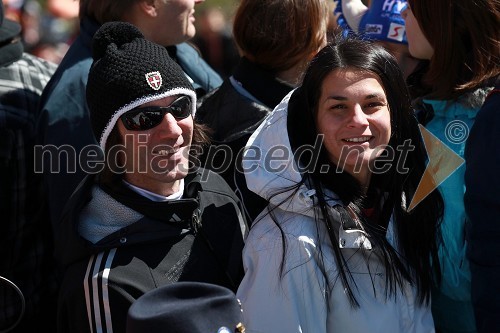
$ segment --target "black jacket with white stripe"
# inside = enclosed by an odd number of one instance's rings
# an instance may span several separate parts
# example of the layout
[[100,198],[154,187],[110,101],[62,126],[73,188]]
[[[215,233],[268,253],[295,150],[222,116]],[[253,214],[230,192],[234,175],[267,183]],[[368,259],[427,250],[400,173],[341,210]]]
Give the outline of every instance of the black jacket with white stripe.
[[[125,332],[126,317],[128,309],[134,300],[151,289],[178,281],[199,281],[222,285],[235,291],[243,276],[241,253],[247,224],[240,210],[238,199],[220,176],[203,168],[186,176],[183,198],[177,201],[153,202],[124,186],[121,181],[103,185],[92,176],[84,180],[69,201],[62,219],[56,250],[61,266],[64,271],[58,303],[58,332]],[[99,239],[98,235],[108,235]]]

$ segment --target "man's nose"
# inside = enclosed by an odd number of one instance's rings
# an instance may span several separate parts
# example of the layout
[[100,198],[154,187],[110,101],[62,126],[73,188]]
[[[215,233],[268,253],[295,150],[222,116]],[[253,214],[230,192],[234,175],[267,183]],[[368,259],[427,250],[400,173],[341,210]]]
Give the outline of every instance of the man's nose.
[[158,135],[165,137],[176,138],[182,135],[182,130],[178,123],[178,122],[172,114],[167,112],[164,116],[161,123],[156,127]]

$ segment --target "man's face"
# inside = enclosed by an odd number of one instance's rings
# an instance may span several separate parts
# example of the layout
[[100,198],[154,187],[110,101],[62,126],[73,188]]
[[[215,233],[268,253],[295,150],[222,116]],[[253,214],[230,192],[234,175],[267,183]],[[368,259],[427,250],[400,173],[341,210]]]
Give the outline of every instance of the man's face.
[[[126,129],[121,119],[117,123],[118,129],[125,147],[125,156],[122,162],[125,167],[124,179],[134,185],[158,194],[166,195],[165,190],[178,183],[178,181],[186,176],[188,169],[189,153],[193,132],[193,119],[191,115],[183,119],[177,119],[168,111],[163,117],[160,124],[150,129],[139,131]],[[180,96],[175,95],[141,105],[140,107],[153,106],[168,106]]]
[[158,15],[155,17],[156,23],[156,28],[154,32],[155,36],[153,38],[156,43],[166,46],[178,44],[186,41],[194,37],[196,30],[194,24],[195,19],[194,14],[195,11],[194,6],[199,3],[203,2],[205,0],[156,0],[158,4],[157,11]]

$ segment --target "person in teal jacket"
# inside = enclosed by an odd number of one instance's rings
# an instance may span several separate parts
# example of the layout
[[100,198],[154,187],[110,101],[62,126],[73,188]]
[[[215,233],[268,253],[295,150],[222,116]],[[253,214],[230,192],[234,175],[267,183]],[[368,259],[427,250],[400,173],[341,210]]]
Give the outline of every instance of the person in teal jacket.
[[[429,61],[429,66],[420,83],[431,92],[415,100],[416,109],[426,128],[456,154],[463,158],[469,131],[474,123],[476,115],[489,91],[493,88],[493,79],[499,72],[499,58],[498,7],[493,0],[445,0],[441,1],[421,0],[408,0],[408,7],[401,12],[405,21],[410,53],[417,58]],[[464,183],[465,165],[461,164],[439,187],[445,202],[444,216],[441,228],[443,238],[439,250],[439,256],[442,278],[436,286],[432,295],[433,315],[438,332],[477,332],[471,299],[471,275],[466,254],[467,246],[465,230],[466,224],[466,215],[464,205],[465,181]],[[439,164],[440,168],[448,168],[444,159]]]
[[[44,161],[43,171],[45,179],[52,225],[56,225],[69,198],[85,175],[93,170],[91,161],[96,159],[91,154],[100,154],[93,148],[96,144],[90,125],[88,108],[85,98],[85,92],[88,74],[92,61],[90,44],[94,34],[103,23],[111,21],[126,21],[135,25],[144,33],[147,39],[166,47],[169,54],[181,67],[194,87],[199,98],[222,84],[222,79],[201,57],[197,50],[186,42],[195,35],[194,19],[192,15],[194,8],[202,0],[192,0],[177,2],[136,0],[132,1],[100,0],[80,0],[80,33],[71,46],[43,93],[40,105],[44,119],[40,125],[45,134],[43,155]],[[60,151],[69,151],[68,157]],[[46,152],[51,152],[53,161]]]

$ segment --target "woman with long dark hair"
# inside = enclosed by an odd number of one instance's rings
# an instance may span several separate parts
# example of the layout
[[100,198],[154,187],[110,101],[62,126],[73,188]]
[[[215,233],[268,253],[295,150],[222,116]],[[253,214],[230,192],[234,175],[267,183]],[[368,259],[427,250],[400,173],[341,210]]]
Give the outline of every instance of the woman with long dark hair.
[[251,137],[247,145],[243,164],[249,188],[271,202],[257,219],[248,236],[244,251],[245,276],[238,290],[248,330],[264,332],[433,332],[434,326],[429,304],[432,280],[440,275],[438,266],[431,266],[437,259],[437,244],[439,224],[443,209],[441,196],[435,190],[415,206],[410,203],[423,176],[426,163],[426,152],[412,108],[402,73],[393,57],[382,47],[367,41],[344,39],[325,47],[312,60],[306,72],[301,86],[288,95]]

